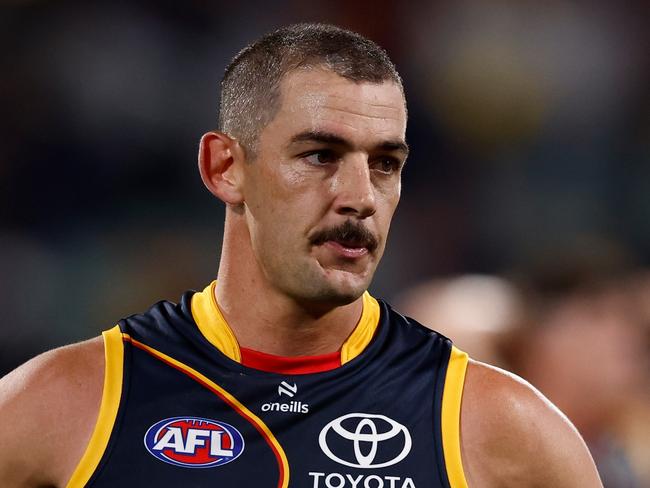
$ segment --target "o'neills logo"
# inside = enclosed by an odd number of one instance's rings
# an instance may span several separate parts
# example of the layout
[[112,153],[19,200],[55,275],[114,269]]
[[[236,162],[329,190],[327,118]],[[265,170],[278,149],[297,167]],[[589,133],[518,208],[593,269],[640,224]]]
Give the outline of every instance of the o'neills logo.
[[[274,402],[264,403],[261,407],[262,412],[273,412],[296,413],[305,414],[309,412],[309,405],[300,401],[293,400],[288,402]],[[283,380],[278,387],[278,396],[282,397],[284,395],[291,398],[298,394],[298,388],[295,382],[291,384]]]
[[292,401],[288,403],[282,403],[276,402],[263,404],[261,408],[263,412],[275,411],[276,412],[282,412],[301,413],[305,414],[309,412],[309,406],[299,401]]

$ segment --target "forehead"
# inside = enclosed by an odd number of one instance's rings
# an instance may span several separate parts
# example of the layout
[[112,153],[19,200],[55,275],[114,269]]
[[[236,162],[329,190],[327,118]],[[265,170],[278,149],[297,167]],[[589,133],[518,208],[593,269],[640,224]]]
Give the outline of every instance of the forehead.
[[399,86],[391,81],[381,83],[353,82],[325,69],[317,68],[292,71],[283,78],[280,88],[280,106],[275,117],[262,132],[261,136],[289,137],[303,131],[320,131],[337,134],[360,143],[388,139],[404,139],[406,127],[406,111],[404,97]]

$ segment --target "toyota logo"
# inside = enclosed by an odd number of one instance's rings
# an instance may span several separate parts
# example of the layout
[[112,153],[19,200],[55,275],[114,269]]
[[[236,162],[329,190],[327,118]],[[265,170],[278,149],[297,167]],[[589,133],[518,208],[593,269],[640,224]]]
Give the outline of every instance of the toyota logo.
[[[409,454],[412,444],[411,436],[406,427],[392,419],[383,415],[363,413],[351,413],[340,417],[328,423],[321,431],[319,437],[319,444],[322,450],[329,458],[338,463],[346,466],[360,468],[380,468],[393,465],[401,461]],[[352,454],[351,446],[355,460],[351,460]]]

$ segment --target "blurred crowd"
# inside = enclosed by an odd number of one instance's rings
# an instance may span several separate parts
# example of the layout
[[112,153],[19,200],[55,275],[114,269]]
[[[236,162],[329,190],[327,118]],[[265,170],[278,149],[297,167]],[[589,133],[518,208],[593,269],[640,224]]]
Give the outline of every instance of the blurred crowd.
[[647,343],[650,320],[650,270],[650,244],[650,5],[647,1],[563,0],[416,0],[408,3],[385,0],[153,1],[8,0],[0,6],[0,375],[44,349],[96,335],[121,317],[142,310],[158,299],[176,300],[185,289],[200,289],[216,275],[224,209],[203,189],[194,163],[200,134],[215,127],[220,78],[226,64],[241,46],[278,26],[299,21],[327,21],[361,32],[386,48],[404,78],[409,110],[408,142],[412,149],[403,177],[403,193],[384,259],[371,290],[374,294],[400,303],[415,317],[441,330],[476,357],[513,369],[538,386],[576,422],[593,449],[608,488],[650,486]]
[[568,416],[584,437],[596,462],[606,488],[650,487],[650,270],[606,277],[599,274],[582,274],[582,270],[566,268],[520,281],[489,275],[464,275],[425,282],[403,293],[397,303],[406,314],[452,338],[458,347],[469,353],[471,357],[515,372],[533,384]]

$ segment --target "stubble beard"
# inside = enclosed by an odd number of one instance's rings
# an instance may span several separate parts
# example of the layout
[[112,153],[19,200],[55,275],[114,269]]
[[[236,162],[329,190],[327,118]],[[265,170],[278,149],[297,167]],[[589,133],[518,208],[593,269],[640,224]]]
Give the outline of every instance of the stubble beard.
[[276,285],[281,292],[288,296],[303,308],[324,312],[336,307],[348,305],[361,297],[368,287],[376,269],[376,265],[369,264],[370,269],[366,269],[363,276],[359,276],[355,273],[339,269],[325,268],[313,256],[309,256],[308,261],[303,263],[294,262],[290,268],[284,266],[279,272],[276,281]]

